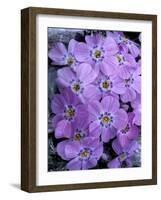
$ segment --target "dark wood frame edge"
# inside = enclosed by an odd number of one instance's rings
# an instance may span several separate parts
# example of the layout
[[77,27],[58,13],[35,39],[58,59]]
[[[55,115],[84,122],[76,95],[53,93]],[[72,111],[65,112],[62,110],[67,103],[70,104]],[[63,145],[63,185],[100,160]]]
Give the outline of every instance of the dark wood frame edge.
[[[155,15],[138,14],[124,13],[102,12],[96,11],[70,10],[47,8],[30,7],[25,9],[21,10],[21,189],[28,192],[37,192],[54,191],[67,190],[90,189],[112,187],[137,186],[135,185],[153,185],[157,184],[157,16]],[[105,18],[144,20],[148,20],[152,21],[152,88],[152,93],[153,97],[152,102],[152,120],[153,118],[152,125],[153,136],[152,141],[152,179],[142,180],[120,181],[109,182],[76,184],[60,185],[36,186],[36,118],[36,15],[40,14],[74,16],[98,17]]]

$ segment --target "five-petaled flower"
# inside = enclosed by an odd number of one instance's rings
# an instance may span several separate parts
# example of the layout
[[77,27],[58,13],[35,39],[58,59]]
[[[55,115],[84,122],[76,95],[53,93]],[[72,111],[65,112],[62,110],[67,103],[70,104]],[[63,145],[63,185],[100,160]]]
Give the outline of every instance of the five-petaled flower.
[[119,100],[114,97],[110,96],[106,96],[100,101],[102,102],[97,101],[93,101],[89,103],[88,110],[89,110],[91,123],[89,126],[89,133],[95,137],[99,137],[101,134],[101,138],[103,142],[108,142],[108,141],[116,136],[116,130],[123,128],[127,124],[127,120],[128,120],[127,114],[124,110],[119,108]]
[[[134,41],[129,39],[129,38],[125,36],[123,32],[108,32],[107,35],[112,36],[110,37],[114,38],[118,45],[120,50],[126,53],[129,52],[130,52],[130,54],[136,58],[136,57],[140,56],[141,52],[140,47],[140,45],[135,42]],[[138,39],[140,40],[141,36],[140,34]]]
[[77,43],[77,41],[73,39],[71,39],[68,46],[68,48],[67,50],[64,44],[60,42],[56,43],[54,47],[49,51],[49,57],[53,62],[54,65],[61,65],[59,66],[67,65],[74,69],[76,68],[76,67],[79,63],[76,59],[74,55],[75,49],[75,47]]
[[120,78],[119,76],[115,76],[115,87],[114,91],[118,94],[120,94],[121,101],[125,103],[134,101],[136,98],[137,94],[140,94],[141,92],[141,77],[140,68],[135,69],[137,70],[132,70],[128,78]]
[[113,68],[113,64],[115,67],[116,60],[114,55],[118,52],[118,46],[114,39],[111,37],[104,37],[99,34],[95,34],[97,35],[87,36],[85,38],[86,43],[81,42],[77,43],[75,50],[75,54],[74,54],[76,58],[79,62],[85,62],[91,64],[97,73],[100,71],[103,73],[108,74],[106,73],[111,74],[115,72]]
[[128,116],[128,121],[124,128],[121,129],[117,131],[117,135],[118,139],[119,142],[122,147],[126,147],[131,141],[138,138],[139,134],[139,128],[135,125],[133,124],[134,114],[135,113],[130,113],[129,111]]
[[117,154],[116,158],[115,158],[108,163],[107,166],[109,168],[118,168],[126,166],[127,167],[132,167],[132,158],[137,151],[139,151],[139,147],[140,148],[138,143],[136,142],[138,141],[131,141],[131,143],[130,143],[124,148],[122,148],[117,139],[115,139],[112,144],[112,147],[116,154]]
[[74,72],[68,67],[63,68],[58,70],[57,75],[58,75],[57,82],[59,87],[62,88],[66,88],[66,87],[71,89],[71,91],[79,97],[83,103],[84,103],[87,98],[90,99],[95,93],[96,88],[95,87],[92,83],[96,78],[97,76],[95,72],[90,65],[86,63],[83,63],[78,66],[77,67],[75,72]]
[[51,106],[53,113],[57,114],[53,117],[53,126],[55,129],[55,137],[58,138],[68,138],[71,136],[72,132],[72,125],[79,117],[79,119],[84,118],[84,117],[89,114],[86,111],[86,106],[81,104],[81,103],[78,97],[73,93],[72,93],[70,89],[66,89],[61,93],[63,94],[58,94],[53,97]]
[[66,168],[70,170],[78,170],[87,169],[95,167],[103,152],[103,145],[99,140],[98,138],[91,137],[87,137],[85,138],[79,142],[80,141],[72,141],[65,143],[61,144],[59,143],[57,147],[57,151],[59,156],[63,158],[62,159],[70,161],[67,164]]

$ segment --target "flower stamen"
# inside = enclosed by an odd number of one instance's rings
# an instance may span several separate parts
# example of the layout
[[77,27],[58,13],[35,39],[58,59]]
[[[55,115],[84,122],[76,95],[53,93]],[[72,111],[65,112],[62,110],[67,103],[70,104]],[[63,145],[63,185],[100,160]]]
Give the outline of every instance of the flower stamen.
[[102,123],[106,125],[109,123],[110,119],[108,116],[104,116],[102,119]]
[[74,117],[75,111],[72,107],[68,107],[65,112],[65,114],[66,118],[70,120]]
[[97,59],[101,57],[101,51],[97,50],[94,52],[95,59],[96,57]]
[[125,59],[123,55],[121,54],[116,54],[116,59],[119,65],[122,65],[124,63]]
[[74,62],[72,57],[68,57],[67,59],[67,63],[68,65],[72,65],[73,63]]
[[82,158],[86,158],[89,157],[90,153],[88,149],[83,149],[80,153],[80,157]]
[[102,82],[102,86],[104,89],[108,89],[109,85],[108,81],[106,80]]
[[81,140],[82,136],[80,132],[76,133],[74,136],[74,140],[79,141]]
[[81,88],[79,83],[75,83],[74,85],[73,83],[72,89],[74,92],[78,92],[80,89]]
[[124,129],[121,130],[122,133],[125,134],[129,131],[130,128],[128,124]]

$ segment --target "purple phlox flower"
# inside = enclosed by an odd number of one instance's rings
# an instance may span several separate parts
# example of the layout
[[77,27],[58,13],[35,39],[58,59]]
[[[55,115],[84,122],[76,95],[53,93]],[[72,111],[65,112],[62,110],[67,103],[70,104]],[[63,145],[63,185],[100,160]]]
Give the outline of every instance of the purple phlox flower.
[[54,47],[50,50],[48,56],[49,54],[49,57],[53,62],[54,65],[58,65],[62,66],[63,65],[67,65],[74,69],[74,71],[76,67],[79,63],[76,59],[74,55],[75,47],[77,43],[77,41],[73,39],[71,39],[68,45],[68,49],[66,48],[64,44],[60,42],[56,43]]
[[114,56],[118,51],[118,47],[115,41],[112,37],[104,37],[100,34],[96,34],[91,36],[86,36],[85,39],[86,43],[80,42],[81,43],[77,43],[75,50],[75,54],[74,54],[76,58],[79,62],[83,62],[90,63],[93,67],[97,73],[101,70],[104,74],[108,69],[108,74],[110,74],[114,73],[113,65],[115,65],[116,60]]
[[123,146],[123,148],[130,144],[131,142],[131,141],[138,138],[140,130],[138,127],[133,124],[134,114],[135,113],[128,113],[128,122],[124,128],[117,131],[117,137],[119,142],[122,148]]
[[101,138],[103,142],[107,142],[114,137],[115,137],[116,133],[116,130],[119,129],[124,128],[127,123],[128,117],[126,112],[122,109],[120,109],[120,105],[118,99],[114,97],[110,96],[106,96],[100,101],[102,102],[96,101],[91,101],[88,106],[88,110],[90,115],[91,124],[90,122],[89,129],[90,135],[94,136],[95,137],[99,137],[101,134]]
[[97,95],[96,91],[96,87],[92,84],[95,79],[96,79],[97,75],[90,65],[86,63],[83,63],[78,66],[77,67],[75,72],[74,72],[68,67],[63,68],[58,70],[57,75],[58,76],[57,81],[59,88],[68,87],[72,90],[71,91],[79,97],[83,103],[84,103],[86,99],[90,99]]
[[77,116],[76,121],[75,119],[74,123],[71,124],[71,135],[67,135],[67,137],[65,138],[67,138],[71,141],[79,141],[86,137],[89,137],[90,136],[89,131],[89,123],[90,123],[88,114],[84,115],[84,118]]
[[132,106],[134,110],[133,111],[134,114],[133,123],[139,126],[141,126],[141,95],[139,94],[137,94],[136,99],[132,102],[131,103]]
[[[84,118],[80,117],[80,118],[78,117],[76,122],[73,124],[72,129],[73,133],[72,134],[72,139],[76,141],[80,141],[81,140],[85,137],[90,136],[89,131],[89,115],[85,115]],[[88,110],[87,111],[88,113]]]
[[115,83],[113,89],[114,92],[121,95],[121,99],[124,103],[134,101],[136,99],[136,95],[141,93],[141,79],[140,68],[137,69],[131,72],[130,76],[126,79],[121,78],[117,76],[115,76]]
[[[122,52],[121,51],[119,52],[116,54],[115,53],[116,61],[116,67],[115,65],[116,69],[115,70],[119,77],[120,76],[122,78],[126,79],[130,76],[131,70],[132,70],[136,69],[137,65],[137,64],[134,57],[131,54]],[[108,74],[108,71],[107,72]]]
[[72,128],[71,135],[66,136],[69,138],[66,140],[64,140],[58,143],[57,148],[57,150],[58,154],[63,158],[61,159],[68,160],[65,156],[65,152],[64,151],[66,144],[71,144],[69,143],[75,141],[79,142],[86,137],[87,137],[91,136],[89,134],[89,128],[88,130],[89,122],[88,115],[84,116],[84,118],[79,118],[79,116],[75,122],[70,125],[72,125],[71,128]]
[[114,38],[118,45],[120,50],[126,53],[130,52],[132,56],[136,58],[136,57],[140,56],[141,52],[140,45],[126,37],[123,32],[108,32],[108,34],[109,36]]
[[112,147],[114,151],[115,151],[118,156],[109,162],[107,165],[108,168],[117,168],[126,167],[124,166],[128,167],[132,167],[132,159],[135,154],[135,152],[136,154],[138,150],[139,152],[139,144],[134,140],[130,142],[132,143],[128,143],[130,144],[125,148],[122,148],[118,140],[119,139],[115,139],[112,144]]
[[115,83],[115,79],[113,75],[108,76],[101,73],[99,73],[98,77],[96,79],[93,84],[95,85],[95,94],[92,99],[93,100],[100,100],[104,97],[108,95],[109,96],[114,96],[115,98],[119,98],[119,97],[114,91],[113,93],[113,88]]
[[103,152],[103,145],[99,140],[98,138],[91,137],[87,137],[80,141],[71,141],[63,144],[60,147],[58,143],[57,150],[58,155],[62,157],[62,159],[67,160],[69,161],[66,166],[67,169],[70,170],[82,170],[91,168],[95,167]]
[[78,118],[81,119],[85,118],[88,114],[86,105],[82,105],[78,97],[69,89],[65,89],[62,94],[58,94],[54,95],[54,96],[51,103],[51,108],[53,113],[56,114],[53,118],[53,123],[52,121],[53,126],[55,129],[55,137],[58,138],[70,138],[72,133],[72,123],[76,123],[74,122],[77,121]]

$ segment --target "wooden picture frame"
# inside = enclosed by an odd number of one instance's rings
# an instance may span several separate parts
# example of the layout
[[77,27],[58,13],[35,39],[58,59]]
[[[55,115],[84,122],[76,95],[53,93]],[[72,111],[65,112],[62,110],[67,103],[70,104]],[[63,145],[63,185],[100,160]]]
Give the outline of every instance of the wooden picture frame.
[[[152,185],[157,184],[157,15],[138,14],[124,13],[102,12],[92,11],[74,10],[70,10],[47,8],[42,8],[30,7],[22,10],[21,13],[21,189],[28,192],[42,192],[51,191],[66,190],[89,189],[99,188],[120,187],[128,186],[147,185]],[[36,133],[36,75],[37,72],[36,67],[36,19],[37,15],[49,15],[47,16],[55,15],[78,17],[85,17],[107,19],[112,19],[139,20],[148,21],[152,23],[152,131],[152,175],[151,179],[131,180],[100,182],[85,183],[69,184],[47,185],[38,186],[36,183],[36,142],[37,138]]]

